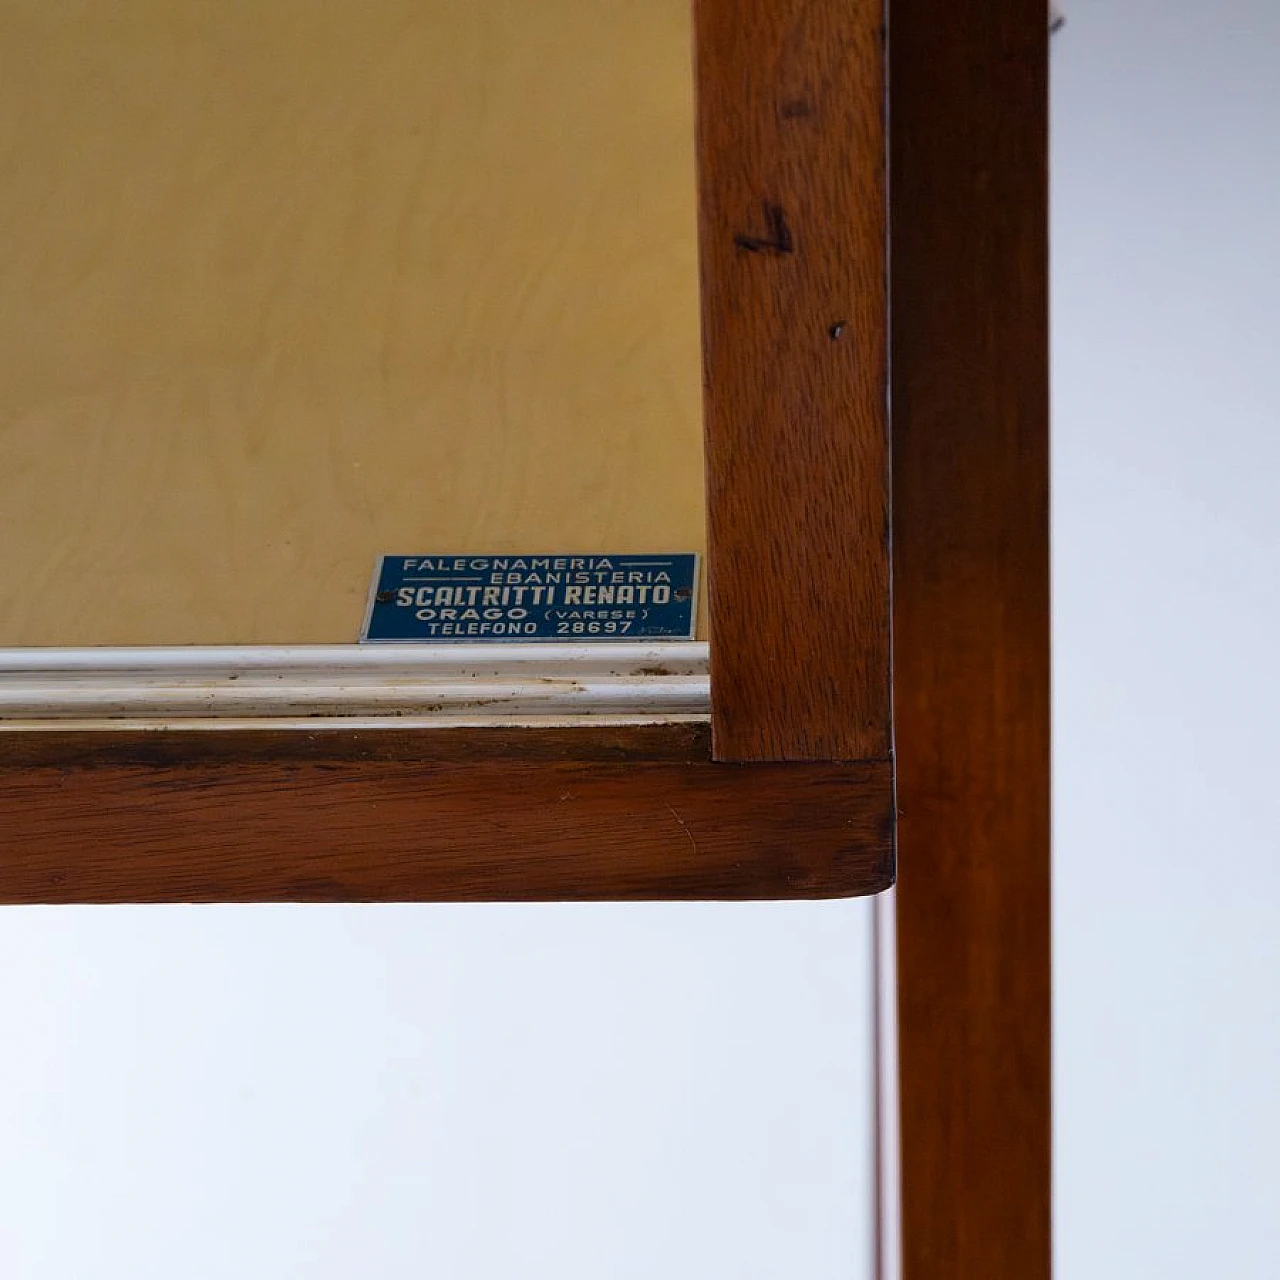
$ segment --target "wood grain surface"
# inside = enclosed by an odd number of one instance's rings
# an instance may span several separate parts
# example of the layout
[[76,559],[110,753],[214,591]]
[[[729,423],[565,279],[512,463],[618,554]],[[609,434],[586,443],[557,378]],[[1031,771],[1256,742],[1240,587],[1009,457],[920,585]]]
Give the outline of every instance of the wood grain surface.
[[875,893],[892,881],[892,783],[888,765],[717,765],[708,760],[705,730],[684,726],[588,731],[443,730],[435,734],[104,734],[0,736],[0,903],[140,902],[597,900],[811,898]]
[[1050,1274],[1051,1095],[1047,235],[1047,37],[1044,0],[893,0],[890,7],[894,600],[894,677],[899,807],[898,984],[905,1280],[1045,1280]]
[[0,645],[344,643],[356,639],[375,554],[698,551],[704,544],[690,21],[687,0],[114,0],[0,1]]
[[702,299],[715,754],[726,760],[881,758],[889,753],[889,589],[886,365],[883,8],[879,0],[695,0]]

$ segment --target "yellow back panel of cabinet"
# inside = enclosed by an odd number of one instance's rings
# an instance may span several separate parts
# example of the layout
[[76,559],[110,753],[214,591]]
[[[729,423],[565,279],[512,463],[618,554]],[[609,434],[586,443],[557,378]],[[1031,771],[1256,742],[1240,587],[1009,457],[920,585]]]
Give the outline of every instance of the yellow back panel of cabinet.
[[0,0],[0,645],[345,642],[357,638],[374,555],[506,551],[701,551],[703,522],[689,12],[683,0]]

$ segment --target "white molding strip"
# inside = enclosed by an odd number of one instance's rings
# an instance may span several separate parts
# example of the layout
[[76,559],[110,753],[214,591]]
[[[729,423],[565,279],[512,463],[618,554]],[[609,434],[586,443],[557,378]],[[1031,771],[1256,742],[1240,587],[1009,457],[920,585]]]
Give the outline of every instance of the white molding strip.
[[450,727],[468,725],[632,723],[704,720],[709,716],[708,646],[704,643],[658,642],[587,645],[426,645],[33,649],[0,649],[0,729],[186,728]]

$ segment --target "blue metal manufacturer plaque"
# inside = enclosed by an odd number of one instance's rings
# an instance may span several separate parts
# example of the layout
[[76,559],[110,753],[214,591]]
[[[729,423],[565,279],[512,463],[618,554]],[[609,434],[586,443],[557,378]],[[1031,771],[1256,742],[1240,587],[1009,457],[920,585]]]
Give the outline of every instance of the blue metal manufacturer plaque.
[[377,567],[361,641],[478,642],[556,641],[564,643],[694,638],[698,557],[693,555],[459,555],[383,556]]

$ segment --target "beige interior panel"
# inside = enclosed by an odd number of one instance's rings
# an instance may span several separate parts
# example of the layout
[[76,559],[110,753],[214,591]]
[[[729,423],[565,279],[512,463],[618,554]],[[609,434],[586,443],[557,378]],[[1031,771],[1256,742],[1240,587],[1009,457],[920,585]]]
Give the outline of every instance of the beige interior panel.
[[704,547],[689,0],[0,0],[0,645],[342,643],[357,638],[375,555],[471,552],[656,552]]

